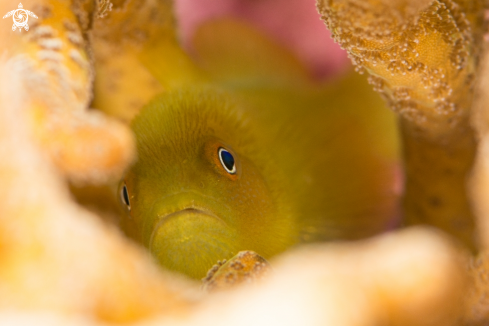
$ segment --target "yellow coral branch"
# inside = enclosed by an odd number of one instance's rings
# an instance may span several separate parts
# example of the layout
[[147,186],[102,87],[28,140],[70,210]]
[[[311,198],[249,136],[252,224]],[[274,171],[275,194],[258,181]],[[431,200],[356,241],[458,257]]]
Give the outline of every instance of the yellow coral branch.
[[263,257],[252,251],[241,251],[229,260],[218,261],[208,272],[206,277],[203,280],[203,289],[207,291],[212,291],[228,289],[232,288],[240,284],[252,284],[260,281],[270,274],[271,270],[270,264]]
[[[95,61],[95,69],[97,73],[94,86],[95,97],[93,102],[94,107],[125,122],[129,122],[150,99],[173,85],[187,80],[188,76],[193,74],[193,66],[178,44],[173,13],[173,2],[169,0],[158,1],[150,0],[129,0],[116,2],[109,13],[106,12],[95,19],[93,30],[89,33]],[[159,68],[155,70],[150,69],[155,66]]]
[[23,75],[18,73],[18,61],[0,62],[0,152],[4,158],[0,161],[0,178],[2,181],[0,215],[0,307],[4,309],[25,309],[48,310],[62,314],[83,314],[95,319],[110,322],[129,322],[164,312],[172,313],[186,309],[190,301],[184,297],[185,287],[173,278],[169,282],[144,252],[129,243],[116,230],[105,227],[97,217],[87,212],[72,202],[67,189],[52,163],[34,140],[34,133],[28,123],[29,110],[25,110],[30,101],[23,91]]
[[472,165],[476,144],[472,129],[469,125],[469,114],[472,103],[474,77],[476,72],[483,25],[483,0],[469,1],[438,0],[428,1],[318,0],[318,9],[337,42],[348,51],[350,57],[360,72],[367,71],[370,75],[369,79],[375,90],[381,93],[393,110],[399,113],[403,133],[406,173],[406,192],[405,199],[407,224],[428,223],[439,227],[455,235],[471,247],[475,246],[474,223],[466,192],[466,176]]
[[[38,19],[31,23],[30,31],[13,33],[9,30],[1,29],[0,36],[2,40],[2,53],[5,59],[17,63],[17,73],[21,76],[25,92],[26,102],[35,135],[39,142],[47,151],[62,172],[70,179],[77,182],[90,182],[101,183],[112,177],[118,176],[132,159],[135,152],[131,134],[127,128],[96,113],[87,110],[92,97],[92,89],[93,73],[87,48],[85,33],[91,22],[93,1],[72,1],[32,0],[24,2],[24,6],[38,14]],[[2,2],[0,9],[6,12],[8,3]]]

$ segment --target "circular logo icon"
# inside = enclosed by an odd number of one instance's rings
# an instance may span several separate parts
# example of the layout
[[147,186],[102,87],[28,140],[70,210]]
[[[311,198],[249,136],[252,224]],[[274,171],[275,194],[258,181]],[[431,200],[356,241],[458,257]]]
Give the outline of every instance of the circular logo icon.
[[18,9],[17,11],[16,9],[14,16],[13,14],[13,19],[16,26],[19,27],[23,27],[27,24],[28,20],[28,14],[22,9]]
[[23,9],[23,5],[20,3],[17,10],[13,10],[8,13],[3,17],[4,19],[8,17],[13,16],[13,24],[12,29],[14,32],[18,28],[19,28],[19,32],[20,30],[21,32],[23,27],[27,32],[29,30],[28,21],[29,16],[33,17],[37,19],[38,18],[33,12]]

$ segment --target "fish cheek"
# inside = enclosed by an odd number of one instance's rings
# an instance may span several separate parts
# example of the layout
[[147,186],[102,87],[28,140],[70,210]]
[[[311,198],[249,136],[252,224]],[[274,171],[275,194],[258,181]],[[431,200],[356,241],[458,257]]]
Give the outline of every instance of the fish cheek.
[[229,197],[229,204],[235,213],[235,224],[239,232],[240,245],[245,249],[254,250],[261,254],[266,256],[272,254],[267,247],[268,240],[272,237],[273,230],[276,228],[276,223],[277,211],[269,189],[264,178],[252,163],[245,158],[242,158],[242,172],[239,179],[235,183]]
[[[222,212],[217,212],[226,222],[231,228],[237,231],[238,237],[236,240],[238,246],[244,249],[254,249],[266,234],[264,230],[269,227],[270,218],[274,216],[274,205],[264,179],[252,162],[240,153],[234,150],[230,145],[218,140],[211,139],[206,142],[204,147],[203,158],[208,163],[206,171],[207,175],[204,190],[209,195],[219,200],[227,209],[218,208]],[[226,149],[234,156],[236,167],[236,174],[230,174],[224,169],[218,156],[220,147]]]
[[154,224],[155,217],[151,215],[153,206],[159,196],[154,180],[158,178],[143,176],[139,173],[137,169],[131,169],[126,175],[125,180],[131,203],[131,208],[130,215],[126,214],[123,225],[124,232],[132,238],[141,243],[145,243],[144,239],[148,236],[145,233],[145,229],[149,225]]
[[[210,171],[212,176],[207,182],[213,189],[209,191],[211,196],[220,200],[228,209],[228,215],[223,217],[230,226],[237,231],[238,236],[236,240],[240,248],[256,251],[265,256],[274,254],[277,250],[271,249],[270,241],[280,228],[277,210],[272,196],[265,179],[253,162],[227,144],[218,140],[209,140],[204,147],[204,159],[211,164],[214,171]],[[218,154],[221,147],[229,151],[235,157],[236,174],[229,174],[221,165]]]

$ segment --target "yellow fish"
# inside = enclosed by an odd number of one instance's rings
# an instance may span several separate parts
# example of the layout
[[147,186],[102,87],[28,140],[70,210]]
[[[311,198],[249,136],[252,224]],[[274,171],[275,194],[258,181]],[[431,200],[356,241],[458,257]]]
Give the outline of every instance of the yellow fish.
[[[290,80],[283,74],[280,79],[251,67],[257,62],[245,63],[246,56],[235,53],[232,60],[225,62],[217,57],[207,56],[205,67],[224,65],[226,70],[210,69],[205,73],[216,81],[213,85],[195,84],[175,87],[150,102],[131,123],[137,139],[138,160],[128,172],[120,186],[120,198],[127,212],[124,227],[127,233],[148,248],[162,266],[195,278],[203,278],[208,269],[219,260],[229,258],[242,250],[253,250],[267,259],[298,243],[334,239],[355,239],[373,235],[389,228],[394,220],[396,194],[393,190],[397,145],[394,119],[387,112],[380,98],[372,92],[365,79],[352,73],[339,82],[322,85],[296,81],[302,78],[290,68]],[[258,52],[266,48],[261,54],[263,62],[286,62],[284,51],[267,39],[246,27],[227,23],[218,30],[233,30],[234,37],[238,32]],[[235,50],[225,41],[228,56]],[[218,34],[214,25],[210,31],[214,38]]]

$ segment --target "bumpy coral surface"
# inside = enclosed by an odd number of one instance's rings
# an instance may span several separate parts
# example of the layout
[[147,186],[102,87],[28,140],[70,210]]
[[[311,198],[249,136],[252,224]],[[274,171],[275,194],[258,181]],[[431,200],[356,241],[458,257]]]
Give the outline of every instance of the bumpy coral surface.
[[334,1],[320,0],[317,5],[326,24],[339,44],[348,51],[350,57],[360,72],[367,71],[373,88],[382,94],[391,108],[400,115],[403,136],[406,172],[406,191],[405,206],[407,222],[411,224],[429,223],[444,229],[474,248],[477,242],[473,215],[466,193],[466,180],[474,159],[476,143],[473,130],[469,123],[470,111],[473,100],[473,87],[479,59],[483,29],[483,1],[457,1],[447,0],[425,1],[366,1],[346,0]]

